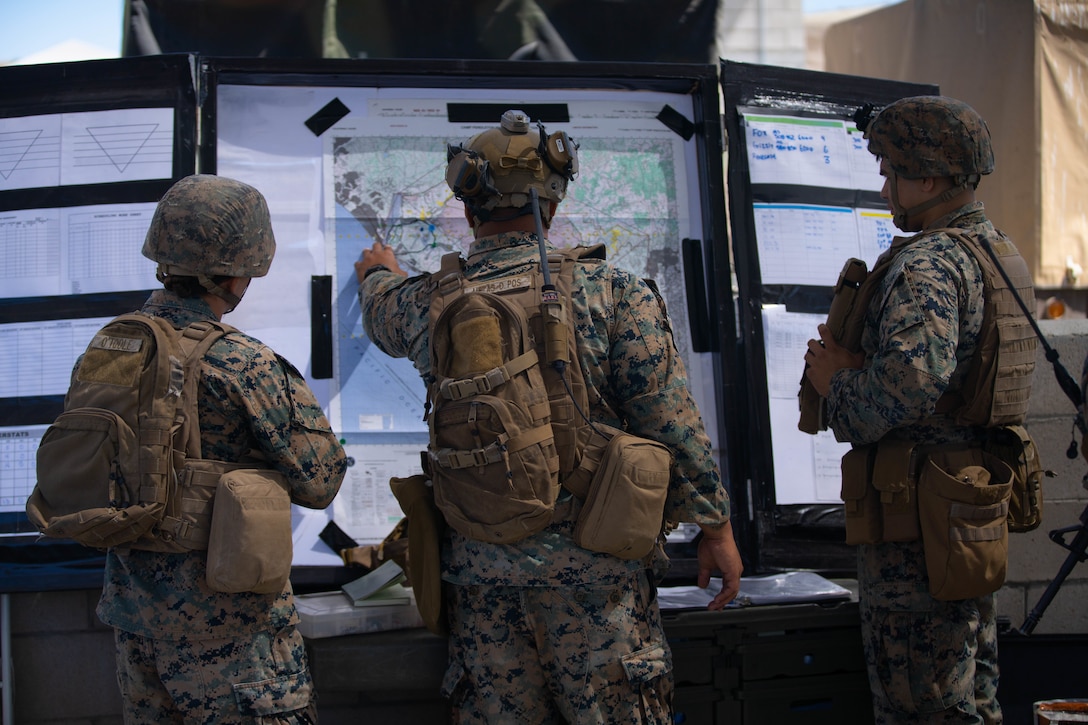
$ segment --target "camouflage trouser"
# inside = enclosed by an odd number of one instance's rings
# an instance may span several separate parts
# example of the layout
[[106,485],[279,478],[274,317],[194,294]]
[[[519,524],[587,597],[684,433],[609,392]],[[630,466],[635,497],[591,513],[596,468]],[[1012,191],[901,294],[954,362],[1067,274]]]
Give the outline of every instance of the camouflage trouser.
[[558,588],[524,587],[452,586],[450,657],[442,692],[450,699],[455,723],[534,725],[540,723],[596,724],[671,724],[672,670],[671,653],[664,637],[659,610],[644,572],[614,586]]
[[302,637],[294,627],[275,633],[261,633],[235,638],[171,641],[148,638],[115,629],[119,685],[121,690],[124,721],[127,725],[163,724],[206,725],[309,725],[317,722],[316,704]]
[[998,661],[996,619],[994,594],[960,601],[939,601],[930,596],[921,541],[858,546],[858,576],[862,634],[877,725],[928,724],[1001,725],[1002,715],[996,696],[998,681]]

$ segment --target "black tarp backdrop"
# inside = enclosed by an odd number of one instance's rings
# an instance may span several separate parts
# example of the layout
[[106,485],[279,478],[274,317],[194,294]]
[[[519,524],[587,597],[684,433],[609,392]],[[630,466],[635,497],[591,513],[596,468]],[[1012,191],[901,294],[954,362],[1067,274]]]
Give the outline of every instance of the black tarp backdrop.
[[432,0],[128,0],[124,13],[123,56],[186,52],[225,57],[324,58],[514,59],[569,61],[629,61],[683,63],[715,62],[717,0],[457,0],[442,2]]

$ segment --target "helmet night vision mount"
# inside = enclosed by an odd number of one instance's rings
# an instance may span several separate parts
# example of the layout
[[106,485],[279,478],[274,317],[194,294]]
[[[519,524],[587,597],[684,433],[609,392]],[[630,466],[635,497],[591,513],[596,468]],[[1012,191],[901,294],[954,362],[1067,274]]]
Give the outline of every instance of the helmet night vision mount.
[[[558,203],[565,197],[567,185],[578,173],[577,145],[562,131],[548,135],[542,123],[537,122],[537,134],[530,133],[530,118],[521,110],[508,110],[502,115],[500,126],[480,133],[461,145],[448,145],[446,181],[456,197],[464,202],[475,217],[487,222],[495,209],[507,207],[517,210],[516,216],[531,212],[531,190],[536,190],[539,197]],[[549,223],[551,215],[549,207],[540,210]]]

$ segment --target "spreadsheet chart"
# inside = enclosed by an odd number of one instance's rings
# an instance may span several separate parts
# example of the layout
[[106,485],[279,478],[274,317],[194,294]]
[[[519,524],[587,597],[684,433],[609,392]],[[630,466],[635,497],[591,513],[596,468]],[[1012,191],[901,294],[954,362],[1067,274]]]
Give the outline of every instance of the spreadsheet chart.
[[25,504],[33,489],[36,479],[36,453],[40,440],[46,429],[45,425],[0,428],[0,513],[12,512],[21,513],[25,511]]

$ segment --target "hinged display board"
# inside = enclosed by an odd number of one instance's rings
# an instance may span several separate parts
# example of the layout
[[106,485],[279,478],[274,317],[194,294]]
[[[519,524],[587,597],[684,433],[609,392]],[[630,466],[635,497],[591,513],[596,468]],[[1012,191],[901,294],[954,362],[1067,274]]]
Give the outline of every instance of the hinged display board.
[[746,443],[737,453],[747,460],[736,464],[749,473],[748,486],[739,492],[752,514],[742,535],[747,549],[757,556],[759,570],[800,568],[853,571],[853,553],[844,549],[839,459],[848,448],[826,430],[814,436],[800,431],[798,398],[805,346],[827,314],[838,274],[849,257],[864,259],[870,267],[896,233],[886,203],[879,197],[883,181],[877,161],[854,122],[855,111],[867,104],[879,108],[902,97],[938,93],[934,86],[722,61],[721,72],[729,159],[727,177],[731,239],[737,277],[738,325],[749,392],[742,413]]

